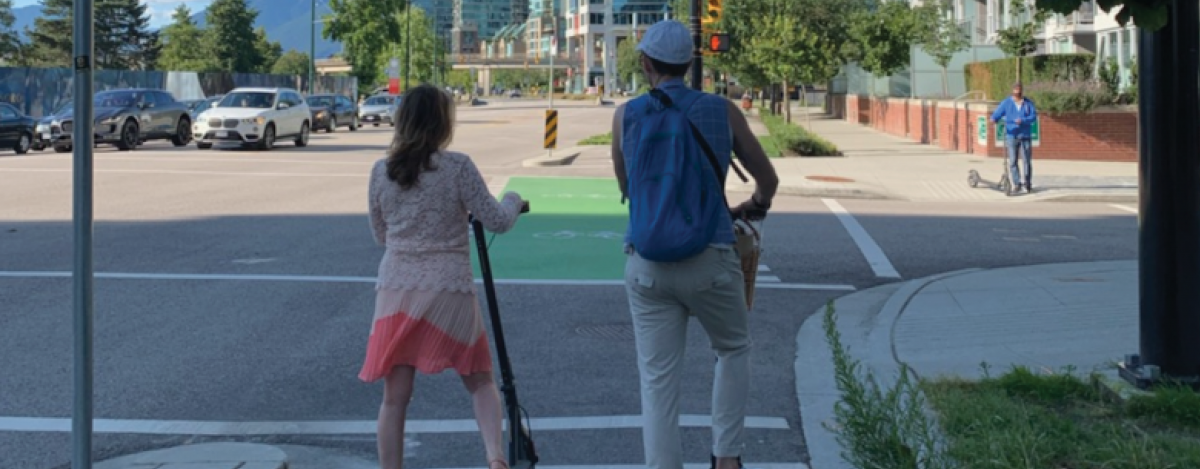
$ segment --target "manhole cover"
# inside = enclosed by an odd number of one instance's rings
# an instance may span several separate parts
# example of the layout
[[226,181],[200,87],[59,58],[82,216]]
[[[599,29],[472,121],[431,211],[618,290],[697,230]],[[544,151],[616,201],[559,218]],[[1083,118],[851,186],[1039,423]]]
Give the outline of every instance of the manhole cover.
[[632,324],[624,323],[619,323],[615,324],[599,324],[580,326],[575,329],[576,333],[583,336],[616,340],[629,340],[634,339],[634,330]]
[[856,182],[852,179],[847,178],[832,176],[826,176],[817,175],[813,176],[807,176],[806,178],[810,180],[826,182],[830,182],[847,183]]

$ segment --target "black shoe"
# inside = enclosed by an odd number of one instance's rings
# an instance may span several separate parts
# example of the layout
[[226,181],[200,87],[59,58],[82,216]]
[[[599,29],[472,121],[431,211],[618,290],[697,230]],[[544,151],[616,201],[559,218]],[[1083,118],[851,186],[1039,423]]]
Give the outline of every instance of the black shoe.
[[1033,193],[1034,190],[1033,189],[1031,184],[1027,184],[1026,183],[1025,188],[1026,193]]
[[[711,462],[710,469],[715,469],[716,467],[716,459],[715,455],[710,455],[711,459]],[[739,468],[744,468],[740,455],[737,459]]]

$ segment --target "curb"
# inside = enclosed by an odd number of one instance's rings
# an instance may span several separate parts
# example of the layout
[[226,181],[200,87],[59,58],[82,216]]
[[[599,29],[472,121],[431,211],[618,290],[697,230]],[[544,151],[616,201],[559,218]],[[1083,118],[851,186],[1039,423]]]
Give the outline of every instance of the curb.
[[573,163],[576,158],[581,154],[583,150],[577,146],[557,151],[554,157],[549,157],[545,154],[523,160],[522,167],[544,167],[567,166]]
[[[810,466],[814,469],[854,469],[842,456],[843,450],[836,434],[825,427],[835,425],[835,410],[840,395],[835,381],[831,352],[826,341],[823,327],[824,305],[802,323],[796,339],[796,356],[794,370],[796,393],[801,416],[801,424]],[[882,285],[845,295],[834,300],[835,309],[845,302],[871,302],[865,307],[868,311],[879,302],[871,297],[887,296],[873,316],[848,318],[840,316],[839,326],[844,344],[848,349],[863,349],[868,351],[858,358],[864,368],[873,368],[878,377],[881,371],[892,372],[899,369],[892,343],[892,332],[895,324],[913,297],[930,284],[947,278],[988,270],[976,268],[948,272],[912,280]],[[844,329],[848,323],[852,328],[868,328],[865,334],[851,335]]]
[[1076,193],[1064,193],[1059,195],[1049,195],[1043,198],[1039,198],[1027,201],[1032,203],[1043,202],[1074,203],[1108,203],[1131,204],[1137,204],[1140,199],[1137,193],[1127,195],[1119,194],[1098,194]]
[[[904,200],[886,193],[861,189],[845,188],[815,188],[780,184],[775,194],[779,195],[815,198],[861,199],[868,200]],[[735,186],[727,186],[727,192],[746,193],[752,193],[755,189],[754,184],[740,184]]]
[[169,467],[187,467],[193,469],[288,469],[287,456],[280,448],[267,445],[244,443],[204,443],[167,448],[124,456],[97,463],[93,469],[152,469],[165,465]]

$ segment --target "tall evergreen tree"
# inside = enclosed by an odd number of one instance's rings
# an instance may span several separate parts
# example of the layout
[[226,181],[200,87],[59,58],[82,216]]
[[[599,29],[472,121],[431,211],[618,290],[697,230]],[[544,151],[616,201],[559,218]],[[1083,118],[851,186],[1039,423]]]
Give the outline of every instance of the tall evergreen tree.
[[255,32],[255,46],[260,56],[260,61],[255,71],[257,73],[270,73],[274,65],[283,55],[283,49],[281,43],[277,41],[269,41],[265,27],[259,27]]
[[257,37],[253,26],[258,15],[257,11],[249,8],[245,0],[216,0],[207,8],[207,26],[205,33],[208,52],[215,59],[220,70],[238,73],[252,73],[258,70],[263,61],[261,53],[257,47]]
[[32,46],[30,50],[30,61],[32,65],[47,67],[64,67],[69,65],[72,49],[72,36],[73,0],[40,0],[42,8],[42,16],[34,20],[34,28],[26,31]]
[[24,48],[20,36],[14,27],[15,17],[12,10],[13,4],[12,0],[0,0],[0,59],[6,63],[12,65],[20,65],[24,64]]
[[161,29],[159,37],[159,41],[161,53],[158,59],[158,68],[170,71],[195,71],[199,72],[216,70],[216,66],[204,47],[206,45],[204,32],[191,20],[192,12],[184,3],[177,7],[172,16],[173,22]]

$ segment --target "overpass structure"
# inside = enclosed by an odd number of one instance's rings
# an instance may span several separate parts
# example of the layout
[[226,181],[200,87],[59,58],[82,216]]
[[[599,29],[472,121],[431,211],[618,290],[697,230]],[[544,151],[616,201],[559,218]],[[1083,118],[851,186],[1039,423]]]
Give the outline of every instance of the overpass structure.
[[[550,57],[488,57],[483,54],[457,54],[452,56],[452,70],[471,70],[476,78],[476,84],[484,90],[492,88],[492,70],[502,69],[540,70],[545,71],[550,69]],[[335,57],[315,60],[315,71],[319,75],[346,73],[351,72],[351,66],[342,58]],[[572,72],[578,72],[578,66],[561,55],[554,58],[554,69]]]

